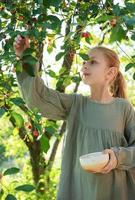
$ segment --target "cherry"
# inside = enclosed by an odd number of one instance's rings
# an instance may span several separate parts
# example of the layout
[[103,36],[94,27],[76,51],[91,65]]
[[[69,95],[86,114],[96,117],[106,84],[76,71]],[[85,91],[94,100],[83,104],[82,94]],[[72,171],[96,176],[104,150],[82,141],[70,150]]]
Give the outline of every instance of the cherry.
[[113,27],[115,27],[117,22],[117,19],[113,18],[115,19],[110,20],[110,25]]
[[3,11],[5,7],[3,6],[1,6],[0,9],[0,11]]
[[74,58],[75,52],[76,51],[71,50],[69,53],[69,56],[72,60]]
[[36,139],[39,135],[39,134],[37,130],[35,130],[33,131],[33,135]]
[[28,128],[31,129],[32,129],[32,125],[28,125]]
[[34,16],[32,19],[33,22],[36,22],[37,20],[36,16],[35,18]]
[[90,37],[90,33],[86,32],[83,32],[82,35],[82,37],[89,38]]
[[19,20],[22,20],[20,21],[24,20],[24,16],[19,16]]

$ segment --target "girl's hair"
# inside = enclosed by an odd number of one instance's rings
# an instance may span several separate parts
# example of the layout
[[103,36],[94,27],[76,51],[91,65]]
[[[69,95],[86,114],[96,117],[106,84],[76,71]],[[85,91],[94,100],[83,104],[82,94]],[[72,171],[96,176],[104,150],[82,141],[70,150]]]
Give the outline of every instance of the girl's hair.
[[106,47],[101,46],[97,46],[93,48],[90,50],[98,49],[96,50],[101,50],[106,58],[108,63],[108,67],[116,67],[118,71],[117,70],[117,75],[115,76],[113,80],[110,84],[110,90],[113,95],[113,97],[118,97],[128,99],[126,92],[127,88],[126,82],[122,73],[120,70],[120,61],[118,56],[114,50],[113,52],[113,50]]

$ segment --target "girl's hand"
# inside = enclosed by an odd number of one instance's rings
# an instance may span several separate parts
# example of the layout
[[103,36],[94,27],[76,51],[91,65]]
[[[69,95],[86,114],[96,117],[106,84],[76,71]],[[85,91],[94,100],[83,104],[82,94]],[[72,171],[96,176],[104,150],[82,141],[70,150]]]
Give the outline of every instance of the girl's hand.
[[114,152],[112,149],[106,149],[102,152],[107,153],[108,153],[110,158],[108,164],[103,168],[102,169],[101,173],[105,174],[110,172],[111,170],[116,168],[117,164],[117,162],[118,162]]
[[95,173],[101,173],[106,174],[110,172],[111,170],[116,168],[117,164],[117,159],[115,155],[115,154],[112,149],[106,149],[102,152],[107,153],[109,153],[109,157],[110,157],[109,161],[105,167],[101,169],[101,171],[100,172],[94,171],[89,170],[88,172]]
[[24,50],[30,47],[29,38],[27,37],[23,37],[19,35],[15,38],[15,42],[13,44],[14,49],[17,57],[21,57]]

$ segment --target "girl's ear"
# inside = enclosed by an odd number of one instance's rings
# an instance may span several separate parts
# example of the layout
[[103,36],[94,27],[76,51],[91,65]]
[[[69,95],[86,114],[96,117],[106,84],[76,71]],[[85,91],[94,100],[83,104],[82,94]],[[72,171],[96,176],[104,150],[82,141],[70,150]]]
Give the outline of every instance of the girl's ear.
[[107,79],[113,80],[116,76],[117,74],[117,68],[115,67],[110,67],[109,69],[108,67],[107,75]]

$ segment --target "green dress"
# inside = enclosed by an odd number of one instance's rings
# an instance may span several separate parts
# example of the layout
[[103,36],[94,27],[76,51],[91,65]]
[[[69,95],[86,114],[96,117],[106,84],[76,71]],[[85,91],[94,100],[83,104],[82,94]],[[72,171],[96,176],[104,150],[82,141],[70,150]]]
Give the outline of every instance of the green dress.
[[[34,77],[31,77],[23,71],[21,74],[17,75],[17,78],[22,95],[26,103],[30,109],[37,107],[43,116],[50,119],[61,120],[66,120],[67,124],[63,142],[61,171],[59,185],[57,193],[57,200],[135,200],[135,110],[128,100],[116,97],[112,102],[106,103],[99,103],[89,99],[90,97],[75,93],[71,94],[60,93],[60,92],[47,87],[42,79],[38,74]],[[81,167],[79,161],[79,157],[84,154],[89,154],[87,153],[102,151],[107,148],[111,148],[114,152],[118,160],[118,166],[107,174],[96,173],[96,174],[84,171]]]

